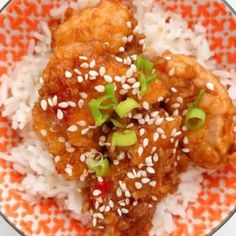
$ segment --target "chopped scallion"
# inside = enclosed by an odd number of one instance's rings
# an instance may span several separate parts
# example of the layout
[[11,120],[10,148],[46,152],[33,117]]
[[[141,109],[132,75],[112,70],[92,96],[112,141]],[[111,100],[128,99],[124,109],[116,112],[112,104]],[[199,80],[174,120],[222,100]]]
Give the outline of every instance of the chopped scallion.
[[91,158],[87,158],[86,163],[90,170],[91,170],[95,172],[97,176],[104,176],[108,173],[109,167],[109,163],[107,159],[103,159],[103,158],[99,160],[96,160]]
[[134,109],[137,108],[141,107],[140,106],[133,98],[127,98],[126,100],[119,103],[114,109],[121,119],[122,118],[126,116],[126,115]]
[[149,60],[145,58],[138,56],[136,62],[136,64],[137,68],[141,70],[145,73],[151,74],[153,69],[153,63]]
[[204,110],[199,108],[191,108],[187,113],[185,119],[185,124],[189,129],[196,130],[202,128],[204,126],[206,119],[206,114]]
[[139,78],[140,86],[141,84],[141,89],[139,94],[141,95],[139,96],[144,96],[147,91],[147,81],[144,75],[142,73]]
[[134,145],[137,141],[137,139],[136,132],[133,130],[126,130],[122,132],[114,132],[112,135],[112,146],[122,146],[120,147],[130,146]]

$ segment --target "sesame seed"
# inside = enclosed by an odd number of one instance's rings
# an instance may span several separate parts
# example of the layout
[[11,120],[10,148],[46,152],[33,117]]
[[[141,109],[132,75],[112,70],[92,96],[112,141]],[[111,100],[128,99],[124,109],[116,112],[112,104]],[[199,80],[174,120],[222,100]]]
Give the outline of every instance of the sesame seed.
[[85,62],[81,64],[80,67],[85,69],[89,68],[89,64]]
[[99,69],[99,75],[102,77],[105,75],[106,71],[105,67],[103,66],[102,65]]
[[173,68],[169,71],[168,75],[171,77],[174,76],[175,72],[175,69]]
[[77,82],[79,83],[83,82],[83,77],[81,76],[77,76]]
[[111,83],[113,81],[112,77],[108,75],[104,75],[104,79],[107,83]]
[[140,83],[139,82],[135,82],[132,86],[133,89],[138,88],[140,87]]
[[126,95],[124,94],[128,93],[128,90],[124,89],[121,89],[119,93],[122,95]]
[[161,96],[162,97],[158,97],[157,102],[160,102],[164,100],[165,99]]
[[105,208],[105,212],[109,212],[111,210],[110,206],[106,206]]
[[136,201],[135,201],[133,202],[133,206],[135,206],[139,203]]
[[177,89],[173,87],[171,87],[171,91],[174,93],[178,92],[177,91]]
[[42,84],[44,84],[44,80],[41,76],[39,79],[39,83]]
[[188,148],[184,148],[183,147],[182,152],[187,153],[191,152],[190,151],[190,149]]
[[72,77],[72,73],[71,72],[67,70],[66,72],[65,70],[65,77],[67,78],[71,78]]
[[95,218],[93,218],[92,222],[94,227],[96,227],[97,223],[97,219]]
[[62,102],[57,105],[62,108],[66,108],[70,105],[66,102]]
[[143,152],[143,147],[139,147],[138,150],[138,155],[141,156]]
[[175,109],[173,113],[174,117],[175,116],[179,115],[179,110],[177,109]]
[[120,209],[118,207],[117,211],[119,216],[122,216],[122,213]]
[[129,90],[131,88],[130,85],[126,84],[122,84],[122,88],[126,90]]
[[145,41],[146,40],[143,39],[139,40],[139,45],[144,45]]
[[99,210],[100,212],[104,212],[105,211],[105,207],[107,206],[103,205],[102,205]]
[[134,123],[131,123],[127,125],[126,128],[128,128],[128,129],[133,127],[134,125]]
[[153,135],[153,141],[156,142],[159,138],[159,133],[155,132]]
[[157,128],[157,132],[160,134],[164,134],[165,133],[163,129],[161,128]]
[[95,197],[100,195],[102,192],[100,190],[96,189],[93,191],[93,196],[95,196]]
[[82,60],[86,60],[89,59],[85,56],[80,56],[78,57]]
[[127,175],[128,178],[130,179],[134,179],[134,176],[132,172],[128,172]]
[[109,205],[112,209],[114,206],[114,202],[111,200],[109,200]]
[[56,94],[54,97],[53,95],[52,101],[54,106],[56,106],[58,101],[58,98]]
[[187,136],[186,135],[183,139],[183,143],[186,144],[190,143],[189,142],[189,140]]
[[149,184],[150,186],[155,187],[156,185],[156,181],[151,181]]
[[121,197],[122,195],[122,191],[120,187],[118,187],[116,193],[117,197]]
[[122,42],[126,44],[128,40],[128,39],[125,35],[122,39]]
[[182,133],[183,132],[179,131],[175,133],[174,137],[180,136]]
[[143,141],[143,146],[144,148],[148,146],[149,141],[148,138],[145,138]]
[[156,162],[159,160],[159,157],[157,153],[156,152],[153,156],[153,161]]
[[128,42],[132,42],[132,41],[134,37],[133,35],[129,35],[128,38]]
[[42,136],[47,136],[47,131],[45,129],[41,129],[40,133],[41,133]]
[[75,152],[75,148],[73,147],[68,147],[70,148],[66,148],[66,151],[70,153],[71,153]]
[[143,119],[138,119],[138,123],[142,125],[146,124],[145,123],[145,120]]
[[131,196],[131,194],[129,190],[126,190],[125,192],[125,196],[128,198],[132,197]]
[[42,110],[46,111],[47,109],[48,104],[46,100],[43,99],[43,101],[42,99],[40,103]]
[[55,163],[58,163],[60,161],[61,157],[60,156],[56,156],[54,159]]
[[127,79],[127,82],[131,84],[133,84],[137,81],[136,80],[135,78],[131,78]]
[[151,117],[155,118],[154,117],[158,116],[159,112],[157,111],[153,111],[155,112],[151,112],[150,116],[151,114]]
[[161,117],[161,118],[156,119],[155,124],[157,126],[161,125],[162,121],[163,123],[164,118]]
[[71,167],[67,167],[66,166],[65,171],[68,175],[68,176],[72,176],[73,174],[72,168]]
[[116,61],[122,63],[123,61],[123,59],[119,57],[115,57]]
[[119,161],[118,160],[114,160],[113,163],[115,166],[119,165]]
[[75,125],[71,125],[67,130],[67,131],[72,132],[76,132],[78,129],[79,128]]
[[49,106],[53,107],[54,106],[53,102],[51,98],[48,98],[48,102]]
[[87,93],[83,92],[80,93],[81,98],[86,99],[88,97]]
[[119,52],[124,52],[125,50],[125,48],[124,47],[120,47],[119,50]]
[[84,135],[88,133],[89,132],[89,128],[85,128],[87,129],[83,129],[81,132],[82,135]]
[[147,113],[144,119],[146,123],[147,121],[147,124],[150,120],[150,118],[148,114]]
[[210,82],[207,82],[206,85],[207,89],[212,90],[210,91],[214,91],[214,84]]
[[142,187],[142,183],[138,182],[135,182],[135,188],[137,189],[141,189]]
[[86,74],[84,76],[85,80],[88,80],[89,76],[90,75]]
[[126,76],[127,78],[131,78],[133,75],[133,70],[134,69],[130,68],[126,71]]
[[154,152],[158,149],[157,148],[155,145],[153,148],[152,146],[151,154],[156,153]]
[[134,115],[133,118],[134,119],[139,119],[137,120],[142,119],[142,114],[140,113],[138,113]]
[[60,143],[64,143],[65,142],[65,138],[63,137],[59,137],[58,140]]
[[81,75],[81,72],[76,68],[75,67],[74,71],[76,74]]
[[173,117],[172,117],[166,117],[166,121],[170,122],[175,120],[174,119]]
[[78,107],[81,108],[82,108],[84,104],[84,100],[82,99],[81,98],[78,102]]
[[167,60],[171,60],[171,56],[166,56],[165,59]]
[[100,93],[103,93],[105,91],[105,87],[102,85],[97,85],[99,86],[95,86],[95,90]]
[[132,27],[132,25],[130,21],[127,22],[127,27],[130,28]]
[[161,138],[164,139],[168,138],[167,137],[165,134],[161,134]]
[[188,131],[187,126],[183,125],[185,126],[182,126],[182,131],[187,131],[187,129]]
[[97,71],[91,70],[90,69],[89,74],[90,76],[95,77],[99,75],[99,73]]
[[146,184],[150,182],[150,179],[148,178],[142,178],[141,181],[143,184]]
[[171,106],[174,108],[179,108],[180,106],[180,104],[178,103],[176,103]]
[[128,56],[126,59],[126,63],[127,65],[131,65],[132,61],[130,57]]
[[61,120],[64,118],[64,114],[63,114],[62,110],[58,109],[57,112],[57,117],[60,121]]
[[154,174],[155,172],[154,168],[150,167],[147,167],[147,172],[151,174]]
[[124,214],[128,214],[129,212],[129,210],[125,208],[121,208],[121,212]]
[[140,136],[143,136],[145,133],[145,129],[143,128],[142,127],[139,131]]
[[153,201],[157,201],[158,199],[156,196],[152,195],[151,196],[151,197]]
[[95,64],[96,66],[96,61],[93,59],[90,63],[90,65],[89,63],[90,68],[94,68]]
[[116,82],[121,82],[122,78],[119,76],[115,76],[114,79]]
[[142,105],[145,110],[149,110],[150,108],[149,103],[145,101],[142,103]]
[[183,102],[183,98],[181,97],[177,97],[176,100],[178,103],[182,104]]

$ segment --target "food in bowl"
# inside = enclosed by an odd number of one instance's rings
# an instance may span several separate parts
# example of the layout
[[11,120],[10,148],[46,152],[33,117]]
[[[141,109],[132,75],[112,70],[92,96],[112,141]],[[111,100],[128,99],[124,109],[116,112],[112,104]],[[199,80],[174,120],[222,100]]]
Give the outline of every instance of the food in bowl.
[[148,235],[152,227],[152,220],[157,205],[166,195],[176,191],[180,180],[179,175],[186,171],[190,162],[205,168],[214,169],[235,161],[233,124],[234,107],[227,91],[216,76],[198,64],[194,58],[180,54],[173,53],[169,50],[157,51],[145,43],[146,34],[140,33],[130,5],[119,1],[103,1],[94,7],[78,10],[68,9],[62,23],[52,29],[51,55],[40,80],[41,85],[35,103],[32,107],[32,126],[48,152],[56,170],[53,174],[63,176],[63,181],[73,181],[75,190],[84,199],[80,211],[89,214],[94,228],[106,235]]

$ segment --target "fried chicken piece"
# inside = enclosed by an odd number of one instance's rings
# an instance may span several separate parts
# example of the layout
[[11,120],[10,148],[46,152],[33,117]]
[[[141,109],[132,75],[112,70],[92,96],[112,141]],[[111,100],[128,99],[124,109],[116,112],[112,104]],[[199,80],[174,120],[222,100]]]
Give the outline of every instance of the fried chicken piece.
[[206,120],[205,124],[201,129],[195,130],[187,130],[186,133],[185,144],[183,141],[183,147],[191,150],[188,154],[193,161],[196,164],[206,168],[216,168],[226,165],[231,157],[235,140],[233,132],[233,122],[234,108],[231,100],[226,90],[218,78],[198,64],[195,59],[188,56],[180,55],[174,55],[167,53],[164,58],[162,57],[156,58],[156,69],[162,72],[160,79],[171,92],[169,94],[166,99],[166,107],[168,112],[173,113],[177,111],[181,114],[187,109],[187,105],[193,102],[201,89],[205,89],[205,93],[202,98],[199,104],[199,108],[203,109],[206,113]]
[[[67,17],[66,21],[61,24],[57,29],[52,32],[52,47],[55,48],[63,45],[70,44],[74,42],[84,42],[97,41],[107,47],[108,51],[112,53],[117,53],[122,50],[119,48],[125,47],[129,36],[133,38],[132,33],[137,24],[137,22],[134,18],[131,11],[125,6],[119,3],[121,1],[103,1],[94,7],[81,10],[75,10]],[[131,42],[132,40],[130,37],[129,39]]]

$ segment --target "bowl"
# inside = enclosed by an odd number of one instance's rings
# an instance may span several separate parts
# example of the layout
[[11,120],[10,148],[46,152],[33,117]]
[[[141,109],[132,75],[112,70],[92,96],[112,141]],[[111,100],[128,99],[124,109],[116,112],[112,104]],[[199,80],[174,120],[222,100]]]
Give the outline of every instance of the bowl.
[[[38,204],[33,206],[22,198],[22,194],[17,187],[22,179],[21,175],[15,171],[10,163],[0,159],[0,206],[1,214],[12,227],[22,235],[30,235],[34,236],[41,235],[79,235],[81,236],[86,235],[87,229],[69,215],[69,213],[62,210],[56,205],[53,199],[42,201]],[[204,179],[202,183],[202,189],[196,202],[189,205],[186,218],[175,217],[176,229],[170,236],[189,235],[194,236],[207,235],[211,235],[221,227],[233,215],[236,210],[236,168],[231,166],[226,166],[224,169],[216,171],[210,174],[204,174]],[[181,14],[187,20],[190,28],[197,23],[201,23],[207,30],[206,34],[210,44],[211,48],[214,52],[214,57],[219,67],[230,70],[235,67],[236,59],[236,49],[235,45],[236,35],[236,22],[235,13],[225,1],[211,0],[168,0],[170,1],[160,0],[165,9]],[[12,0],[1,10],[0,19],[0,56],[1,60],[0,65],[0,75],[8,72],[10,68],[26,54],[31,37],[31,32],[39,30],[39,21],[51,21],[49,14],[50,10],[60,6],[64,0],[53,0],[49,1],[45,0],[36,1],[20,0]],[[10,128],[9,121],[0,115],[0,152],[8,152],[10,145],[17,145],[17,133]]]

